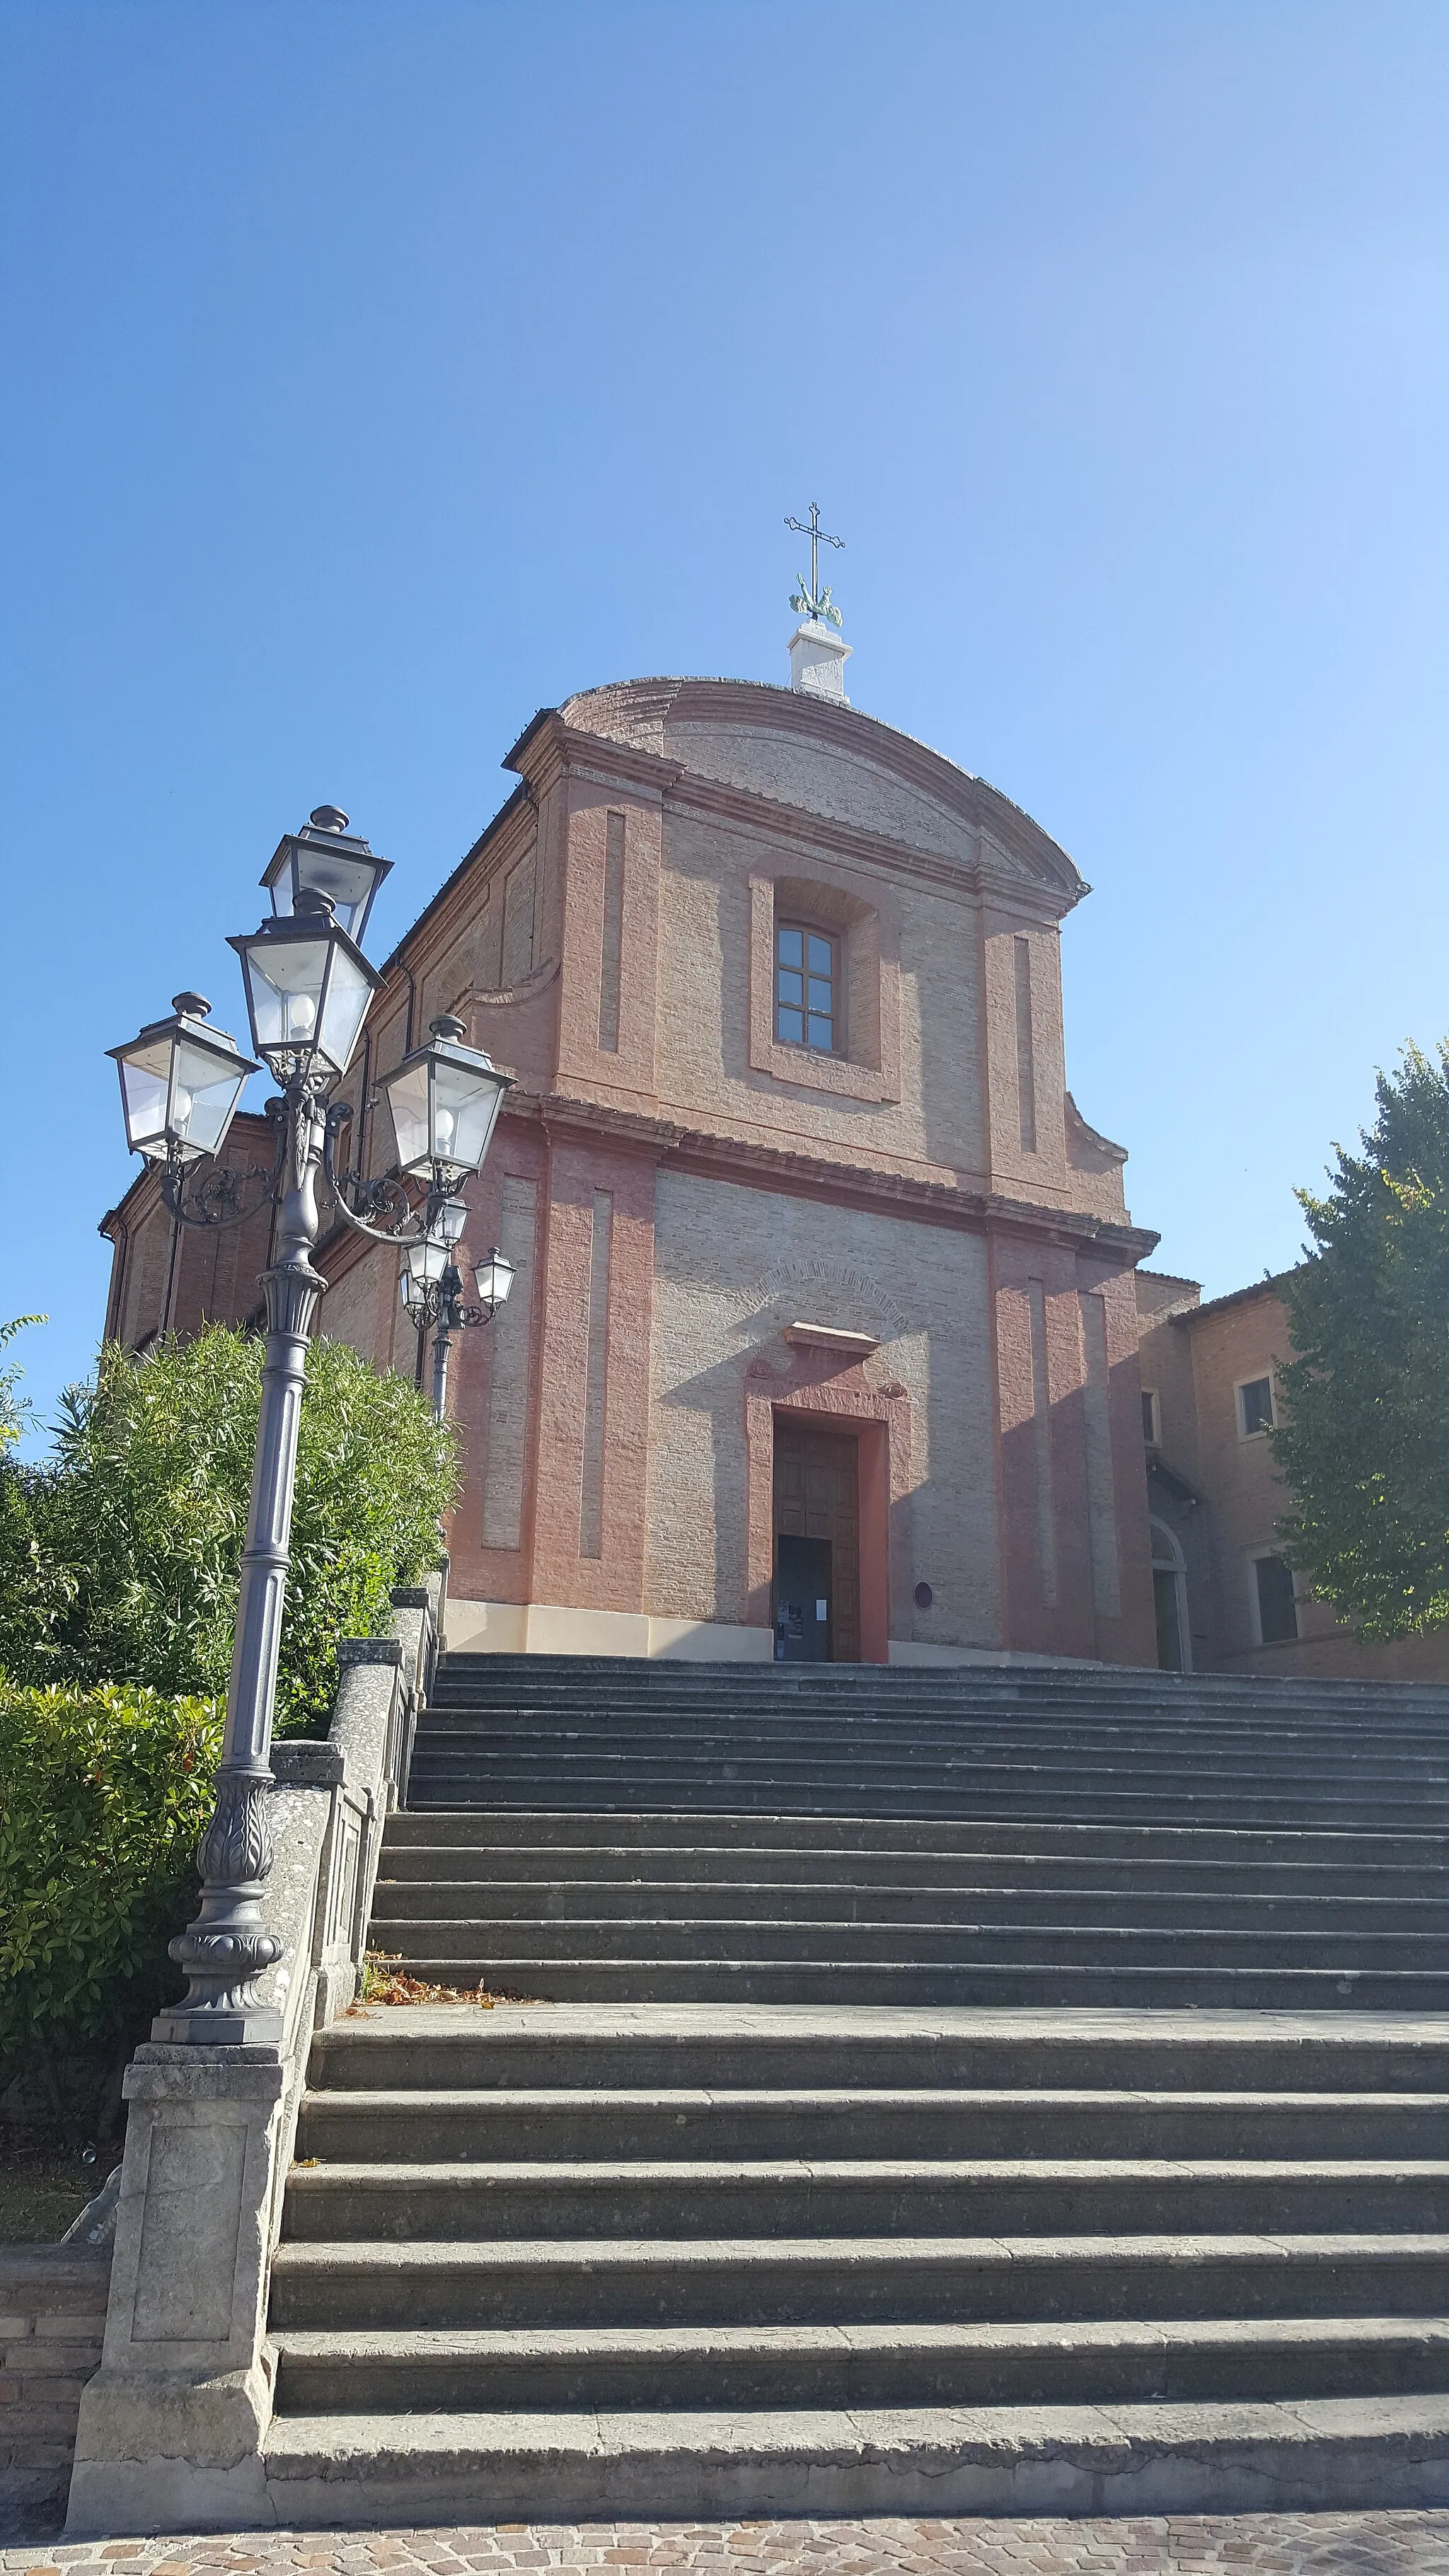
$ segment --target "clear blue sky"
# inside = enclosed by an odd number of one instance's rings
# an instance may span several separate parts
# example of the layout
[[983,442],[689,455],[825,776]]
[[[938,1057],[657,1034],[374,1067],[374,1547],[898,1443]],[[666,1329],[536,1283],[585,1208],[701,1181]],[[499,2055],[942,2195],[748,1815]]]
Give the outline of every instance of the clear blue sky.
[[1096,890],[1065,932],[1069,1077],[1085,1116],[1128,1146],[1132,1213],[1163,1232],[1157,1261],[1223,1291],[1293,1257],[1301,1232],[1292,1194],[1370,1114],[1373,1067],[1449,1028],[1445,725],[1449,450],[1449,6],[1336,0],[810,0],[10,0],[0,9],[6,320],[4,794],[9,919],[0,1072],[8,1161],[2,1311],[49,1310],[26,1355],[42,1403],[90,1360],[108,1271],[95,1223],[129,1181],[106,1048],[195,983],[241,1028],[229,931],[255,926],[258,875],[281,830],[335,799],[394,861],[373,948],[383,954],[504,796],[498,759],[536,707],[613,676],[686,671],[782,679],[798,548],[780,522],[816,496],[849,547],[835,562],[856,702],[990,779],[1058,836]]

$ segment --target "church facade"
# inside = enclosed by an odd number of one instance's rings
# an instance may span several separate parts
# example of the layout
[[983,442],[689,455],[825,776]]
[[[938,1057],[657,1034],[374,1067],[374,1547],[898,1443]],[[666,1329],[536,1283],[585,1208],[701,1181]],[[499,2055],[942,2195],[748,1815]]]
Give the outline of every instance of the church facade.
[[[362,1169],[383,1170],[392,1142],[374,1084],[445,1010],[516,1079],[487,1164],[468,1186],[470,1251],[498,1243],[517,1267],[515,1290],[490,1327],[458,1336],[450,1378],[466,1473],[450,1532],[453,1641],[509,1649],[946,1662],[987,1652],[1156,1661],[1137,1365],[1136,1267],[1153,1243],[1125,1215],[1121,1152],[1086,1125],[1066,1090],[1058,925],[1087,888],[1051,838],[998,792],[808,681],[787,689],[730,681],[637,681],[590,691],[538,716],[507,756],[519,786],[388,962],[347,1087]],[[338,1230],[321,1257],[331,1283],[321,1326],[382,1364],[412,1368],[415,1338],[398,1296],[397,1255]],[[159,1326],[169,1264],[168,1223],[144,1175],[108,1224],[118,1248],[108,1328],[135,1346]],[[172,1324],[249,1312],[266,1245],[182,1237],[170,1293]],[[237,1120],[232,1154],[262,1153],[261,1121]]]
[[[1145,1422],[1139,1340],[1165,1330],[1172,1301],[1139,1275],[1156,1239],[1128,1219],[1122,1152],[1079,1114],[1065,1080],[1059,929],[1087,888],[1060,847],[1004,795],[844,701],[843,645],[808,620],[793,648],[794,686],[667,678],[599,687],[538,715],[506,757],[518,787],[388,961],[346,1089],[359,1168],[380,1176],[392,1143],[375,1084],[445,1011],[515,1079],[486,1165],[467,1185],[469,1254],[501,1245],[517,1281],[491,1324],[456,1337],[450,1383],[465,1477],[450,1529],[450,1642],[485,1650],[946,1664],[1002,1655],[1158,1663],[1171,1571],[1182,1662],[1219,1660],[1188,1557],[1206,1523],[1165,1545],[1193,1513],[1160,1479],[1198,1493]],[[107,1331],[138,1349],[160,1328],[252,1313],[266,1224],[176,1243],[148,1171],[104,1223],[116,1247]],[[416,1338],[398,1294],[398,1256],[338,1227],[320,1255],[330,1283],[320,1327],[383,1365],[413,1370]],[[263,1119],[237,1118],[228,1159],[270,1158]]]

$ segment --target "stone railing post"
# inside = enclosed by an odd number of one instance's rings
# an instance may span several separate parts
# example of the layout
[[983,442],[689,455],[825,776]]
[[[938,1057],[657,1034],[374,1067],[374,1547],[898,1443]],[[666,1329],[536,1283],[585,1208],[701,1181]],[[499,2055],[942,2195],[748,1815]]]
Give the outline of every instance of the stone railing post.
[[139,2049],[124,2078],[129,2109],[101,2366],[82,2393],[67,2532],[115,2534],[239,2528],[270,2520],[263,2451],[273,2398],[273,2357],[265,2336],[269,2269],[312,2035],[357,1996],[383,1825],[409,1752],[412,1712],[430,1666],[438,1596],[437,1579],[397,1606],[393,1638],[339,1641],[339,1693],[326,1740],[295,1739],[275,1745],[269,1910],[284,1952],[262,1979],[262,1999],[282,2029],[282,2044],[149,2044]]

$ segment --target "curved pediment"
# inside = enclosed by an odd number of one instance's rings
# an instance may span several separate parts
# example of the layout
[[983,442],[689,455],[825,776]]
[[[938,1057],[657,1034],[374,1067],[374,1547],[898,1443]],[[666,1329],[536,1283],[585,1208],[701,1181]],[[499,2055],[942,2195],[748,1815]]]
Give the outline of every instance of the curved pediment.
[[621,682],[578,693],[557,712],[570,731],[616,741],[679,766],[682,770],[972,869],[1024,877],[1064,912],[1089,891],[1069,857],[1031,818],[996,790],[926,746],[861,711],[784,688],[743,681],[664,678]]

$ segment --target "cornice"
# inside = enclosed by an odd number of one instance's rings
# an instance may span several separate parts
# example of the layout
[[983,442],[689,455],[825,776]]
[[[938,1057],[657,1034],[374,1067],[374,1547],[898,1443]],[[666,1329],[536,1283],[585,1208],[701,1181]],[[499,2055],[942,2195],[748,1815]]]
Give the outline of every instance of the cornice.
[[[912,785],[927,800],[975,829],[990,828],[1033,880],[1060,899],[1063,913],[1091,891],[1068,855],[1026,811],[986,781],[966,771],[930,746],[860,710],[766,683],[724,679],[650,678],[609,684],[574,695],[556,712],[573,733],[593,733],[583,712],[590,700],[634,711],[663,725],[669,717],[791,736],[862,759]],[[603,737],[638,757],[637,747],[613,735]],[[526,744],[543,717],[536,718],[515,750]],[[802,813],[815,810],[789,803],[786,810]],[[690,769],[691,782],[702,774]]]
[[646,1152],[663,1167],[686,1174],[962,1231],[1016,1235],[1059,1248],[1096,1253],[1129,1268],[1144,1260],[1161,1240],[1157,1232],[1090,1216],[1084,1212],[1045,1208],[1007,1197],[844,1163],[795,1149],[764,1146],[562,1094],[531,1095],[511,1093],[504,1117],[536,1120],[551,1135],[606,1136],[612,1144]]
[[555,711],[544,711],[528,734],[530,783],[541,796],[562,776],[580,776],[600,785],[617,784],[749,834],[807,851],[826,864],[861,867],[973,895],[989,894],[1023,910],[1042,909],[1058,920],[1090,889],[1072,871],[1076,892],[1050,883],[1031,863],[1026,847],[1015,849],[1023,874],[993,864],[987,831],[1007,843],[998,817],[965,817],[977,841],[975,858],[954,858],[760,791],[715,778],[637,746],[579,729]]
[[622,739],[573,726],[559,709],[544,709],[504,758],[504,767],[518,771],[537,795],[545,794],[565,771],[590,775],[590,763],[598,765],[599,783],[627,782],[654,796],[663,796],[686,774],[679,762]]

